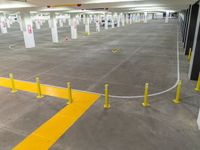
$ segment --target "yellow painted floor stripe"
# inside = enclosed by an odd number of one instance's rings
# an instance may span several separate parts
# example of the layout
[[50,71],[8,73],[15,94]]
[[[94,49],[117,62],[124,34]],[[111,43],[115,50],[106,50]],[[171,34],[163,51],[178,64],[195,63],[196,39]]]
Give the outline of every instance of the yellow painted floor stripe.
[[[48,150],[66,131],[85,113],[100,96],[100,95],[96,94],[88,93],[76,90],[72,90],[73,103],[65,107],[56,114],[50,119],[34,131],[15,147],[14,146],[13,150]],[[53,96],[58,98],[67,99],[68,99],[67,88],[64,88],[47,85],[41,85],[41,90],[43,95]],[[37,93],[37,87],[35,83],[28,82],[17,80],[15,80],[15,85],[17,90],[27,91],[28,92]],[[11,88],[11,83],[10,79],[6,78],[0,78],[0,86],[6,87],[7,88]]]
[[65,133],[78,119],[80,117],[84,114],[87,110],[99,97],[99,95],[89,94],[85,93],[85,94],[78,98],[74,99],[73,103],[65,107],[49,120],[37,129],[20,143],[20,144],[16,146],[13,150],[47,150]]

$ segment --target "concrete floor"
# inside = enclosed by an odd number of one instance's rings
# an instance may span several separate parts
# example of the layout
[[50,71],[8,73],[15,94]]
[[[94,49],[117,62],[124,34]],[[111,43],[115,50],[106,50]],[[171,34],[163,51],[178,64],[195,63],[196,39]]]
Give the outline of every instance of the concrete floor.
[[[51,37],[50,30],[44,27],[40,30],[35,30],[35,36],[37,47],[32,49],[24,49],[22,34],[15,25],[8,34],[0,34],[0,76],[7,76],[10,72],[14,73],[16,79],[20,79],[30,81],[34,81],[36,76],[41,77],[41,83],[65,87],[67,81],[71,81],[73,88],[83,90],[103,93],[105,83],[110,83],[110,94],[115,95],[129,96],[136,95],[142,95],[145,82],[148,82],[150,87],[150,93],[160,92],[173,86],[177,78],[177,57],[176,53],[177,45],[177,26],[176,21],[171,21],[168,25],[161,21],[154,21],[147,24],[135,24],[124,27],[106,30],[99,33],[95,33],[94,24],[91,28],[92,33],[91,36],[84,36],[84,26],[80,24],[79,31],[79,38],[76,40],[70,40],[64,41],[66,36],[70,37],[70,32],[69,27],[59,28],[59,33],[60,43],[56,44],[51,43]],[[183,103],[179,105],[174,105],[171,101],[175,96],[175,89],[162,95],[150,98],[151,107],[146,109],[141,106],[142,99],[121,99],[111,98],[111,109],[107,111],[103,110],[103,97],[100,98],[79,121],[75,123],[71,129],[58,140],[52,148],[52,150],[133,150],[200,150],[200,145],[199,140],[200,136],[200,132],[198,131],[196,121],[200,105],[199,94],[194,92],[195,82],[189,81],[187,77],[188,65],[186,58],[183,54],[182,45],[179,40],[180,52],[180,61],[181,79],[183,80],[182,95]],[[41,100],[36,99],[35,95],[23,92],[19,92],[16,94],[11,94],[8,89],[0,88],[1,97],[0,102],[0,150],[9,150],[57,112],[64,107],[65,102],[56,98],[46,97]],[[113,48],[119,48],[120,52],[115,54],[111,53]]]

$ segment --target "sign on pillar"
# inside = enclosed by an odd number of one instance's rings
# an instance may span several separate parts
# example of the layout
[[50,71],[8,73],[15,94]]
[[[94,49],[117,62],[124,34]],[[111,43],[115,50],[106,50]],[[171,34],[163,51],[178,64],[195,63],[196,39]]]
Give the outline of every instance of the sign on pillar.
[[77,21],[76,16],[72,16],[71,19],[71,39],[77,39]]
[[86,18],[85,27],[85,32],[88,36],[90,33],[90,18],[87,14]]
[[169,11],[166,11],[165,23],[168,23],[169,21]]
[[57,23],[56,17],[55,13],[51,12],[53,13],[50,13],[50,26],[51,30],[52,38],[53,43],[58,43],[59,42],[58,38]]
[[147,15],[148,15],[147,12],[144,12],[144,23],[147,23],[147,18],[148,20]]
[[31,48],[35,47],[35,41],[34,37],[33,28],[32,20],[30,16],[30,12],[22,12],[21,15],[21,20],[23,33],[25,45],[26,48]]
[[106,13],[105,17],[105,21],[104,24],[106,31],[108,28],[108,15]]
[[0,19],[0,23],[1,31],[3,34],[7,33],[7,25],[6,18],[3,14],[3,16],[0,16],[1,18]]

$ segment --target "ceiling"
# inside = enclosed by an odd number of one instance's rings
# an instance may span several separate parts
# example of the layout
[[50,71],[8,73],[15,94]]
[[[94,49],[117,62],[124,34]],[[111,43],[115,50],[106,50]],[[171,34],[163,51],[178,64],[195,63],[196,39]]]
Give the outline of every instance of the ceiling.
[[77,9],[86,9],[99,10],[108,9],[108,11],[116,12],[123,11],[130,11],[128,12],[135,11],[178,11],[186,8],[191,4],[195,3],[198,0],[17,0],[13,1],[9,0],[0,0],[0,9],[7,9],[12,8],[27,7],[31,8],[33,7],[40,8],[49,6],[49,5],[53,7],[61,7],[62,5],[65,7],[70,4],[81,4],[81,6],[80,7],[76,6],[70,6],[70,8]]

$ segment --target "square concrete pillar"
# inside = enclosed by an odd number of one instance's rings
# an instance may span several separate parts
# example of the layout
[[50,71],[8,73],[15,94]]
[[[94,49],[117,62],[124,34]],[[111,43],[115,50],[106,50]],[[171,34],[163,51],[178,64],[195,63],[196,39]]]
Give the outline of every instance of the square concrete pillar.
[[194,40],[192,48],[192,55],[190,63],[189,72],[188,77],[189,75],[189,79],[193,80],[197,80],[198,78],[198,77],[200,70],[200,6],[199,8],[197,21],[196,28],[193,29],[195,33]]
[[189,15],[188,29],[186,38],[185,43],[186,43],[185,46],[185,55],[188,55],[189,53],[189,49],[191,48],[192,50],[194,40],[195,32],[197,21],[198,13],[199,9],[199,5],[198,4],[194,4],[191,8],[190,17]]
[[184,49],[186,45],[187,31],[188,33],[189,19],[191,11],[191,4],[188,9],[187,9],[185,23],[184,32],[183,37],[184,47]]
[[49,23],[51,29],[52,39],[53,43],[58,43],[59,42],[58,37],[57,22],[56,16],[54,12],[51,12],[50,15],[50,23],[49,21],[50,25]]
[[30,12],[21,12],[21,20],[23,33],[25,45],[26,48],[31,48],[35,47],[35,42],[33,28],[32,20],[30,14]]
[[1,15],[0,16],[0,25],[1,33],[5,34],[5,33],[9,32],[7,30],[7,20],[5,15],[3,14]]

